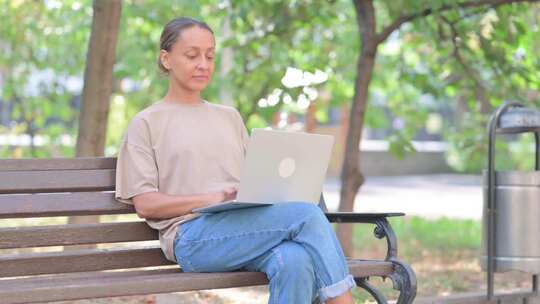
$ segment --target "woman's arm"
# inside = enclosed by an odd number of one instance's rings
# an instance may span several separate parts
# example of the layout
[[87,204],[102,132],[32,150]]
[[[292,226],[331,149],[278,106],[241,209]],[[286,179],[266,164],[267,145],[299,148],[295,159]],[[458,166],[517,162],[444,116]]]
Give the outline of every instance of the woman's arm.
[[205,194],[184,196],[170,195],[158,192],[149,192],[137,195],[133,199],[134,206],[139,217],[147,219],[166,219],[185,215],[191,213],[193,209],[207,206],[216,203],[234,199],[237,191],[235,188],[228,188],[219,192]]

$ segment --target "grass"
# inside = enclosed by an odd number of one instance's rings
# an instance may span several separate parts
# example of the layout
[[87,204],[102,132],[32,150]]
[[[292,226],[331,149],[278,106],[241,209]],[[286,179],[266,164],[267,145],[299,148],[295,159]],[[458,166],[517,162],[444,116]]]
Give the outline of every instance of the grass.
[[[442,218],[433,220],[417,217],[390,218],[391,225],[398,238],[398,257],[411,265],[417,274],[418,286],[418,297],[437,296],[473,291],[478,291],[485,288],[485,273],[480,269],[479,260],[482,228],[481,221]],[[386,253],[386,240],[378,240],[373,235],[373,225],[355,225],[353,242],[355,250],[354,257],[383,259]],[[496,275],[496,289],[529,288],[530,284],[530,275],[515,272]],[[378,278],[372,278],[369,282],[381,289],[388,299],[395,299],[398,294],[393,290],[390,280],[383,281]],[[355,291],[354,295],[357,303],[372,303],[372,299],[365,291]]]
[[[390,223],[394,231],[398,238],[398,245],[406,256],[413,256],[419,252],[419,247],[423,250],[440,251],[444,252],[460,250],[479,250],[481,239],[481,222],[472,220],[459,220],[444,218],[434,220],[430,220],[418,217],[391,218]],[[354,229],[354,243],[356,250],[362,250],[371,245],[372,246],[379,242],[373,237],[373,226],[367,225],[356,225]]]
[[428,220],[418,217],[414,217],[409,219],[395,218],[391,219],[391,224],[395,231],[399,236],[406,243],[413,241],[417,241],[423,248],[430,249],[441,249],[445,250],[466,249],[477,249],[481,240],[481,222],[472,220],[459,220],[444,218],[436,220]]

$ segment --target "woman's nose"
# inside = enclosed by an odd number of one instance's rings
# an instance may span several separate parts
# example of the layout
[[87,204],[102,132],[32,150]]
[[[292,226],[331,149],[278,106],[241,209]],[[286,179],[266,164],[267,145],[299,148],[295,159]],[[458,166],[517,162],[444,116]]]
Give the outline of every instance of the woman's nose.
[[203,55],[200,61],[199,59],[199,62],[197,66],[200,69],[208,69],[211,63],[209,59],[208,59],[204,56]]

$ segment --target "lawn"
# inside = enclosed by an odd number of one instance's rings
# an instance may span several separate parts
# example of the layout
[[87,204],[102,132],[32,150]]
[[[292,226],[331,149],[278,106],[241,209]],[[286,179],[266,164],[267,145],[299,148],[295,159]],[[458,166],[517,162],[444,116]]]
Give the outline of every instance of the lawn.
[[[438,296],[471,291],[479,291],[485,289],[485,273],[481,270],[479,262],[481,237],[481,222],[473,220],[463,220],[443,218],[435,220],[430,220],[418,217],[406,217],[402,218],[392,218],[390,222],[398,238],[398,256],[411,265],[417,274],[418,286],[418,297]],[[373,237],[373,225],[356,225],[354,232],[355,257],[364,258],[384,258],[386,251],[386,242]],[[496,282],[498,290],[518,288],[530,288],[530,275],[514,272],[496,275]],[[383,283],[381,279],[375,278],[369,281],[374,285],[380,287],[388,298],[395,298],[398,294],[392,290],[390,279]],[[354,292],[358,303],[364,303],[369,297],[364,291]]]

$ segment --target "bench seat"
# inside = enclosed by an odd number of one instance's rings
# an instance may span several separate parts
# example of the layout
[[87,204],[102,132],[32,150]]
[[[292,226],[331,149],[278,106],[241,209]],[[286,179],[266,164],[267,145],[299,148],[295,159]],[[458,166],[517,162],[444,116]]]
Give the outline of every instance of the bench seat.
[[[83,272],[25,277],[20,277],[0,280],[0,297],[3,303],[37,303],[47,301],[74,300],[80,299],[161,293],[189,291],[208,289],[266,285],[268,281],[265,274],[260,272],[193,273],[184,273],[176,266],[164,268],[139,270]],[[348,262],[351,273],[356,277],[367,277],[375,275],[388,274],[392,273],[393,266],[391,262],[367,260],[352,260]]]

